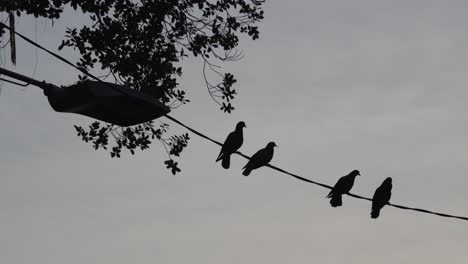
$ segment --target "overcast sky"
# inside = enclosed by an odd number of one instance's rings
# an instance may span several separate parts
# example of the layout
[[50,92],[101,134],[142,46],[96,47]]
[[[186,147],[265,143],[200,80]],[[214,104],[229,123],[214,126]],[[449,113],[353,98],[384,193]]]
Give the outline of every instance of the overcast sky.
[[[468,222],[384,207],[378,220],[370,220],[370,202],[344,197],[344,207],[330,208],[326,190],[265,168],[254,171],[249,177],[242,177],[240,169],[247,161],[234,156],[229,171],[214,162],[219,151],[218,147],[194,135],[181,160],[182,173],[174,177],[162,165],[166,157],[161,145],[155,142],[148,151],[112,160],[105,151],[95,151],[76,136],[73,124],[87,125],[92,121],[84,117],[53,112],[41,90],[34,87],[21,88],[3,83],[0,98],[0,262],[7,264],[117,264],[138,263],[197,264],[224,263],[267,264],[300,263],[388,263],[464,264],[468,259]],[[304,1],[266,1],[260,40],[242,42],[245,59],[224,67],[238,77],[236,88],[239,92],[232,115],[224,114],[210,98],[203,83],[201,61],[191,60],[184,62],[184,75],[180,82],[193,102],[172,112],[172,116],[221,141],[241,119],[247,123],[243,153],[251,154],[273,140],[278,145],[272,163],[303,176],[332,185],[341,176],[357,168],[363,176],[358,178],[353,191],[369,197],[386,177],[393,177],[393,202],[467,216],[468,124],[466,120],[468,91],[468,1]],[[59,84],[71,84],[77,80],[77,71],[39,51],[39,58],[35,78]],[[53,25],[41,19],[37,20],[37,41],[55,51],[64,35],[65,27],[84,23],[83,18],[68,14]],[[18,39],[18,64],[12,70],[31,76],[34,70],[35,49]],[[35,39],[34,19],[20,17],[17,30]],[[59,53],[75,61],[74,52],[64,49]],[[186,132],[174,125],[174,132]]]

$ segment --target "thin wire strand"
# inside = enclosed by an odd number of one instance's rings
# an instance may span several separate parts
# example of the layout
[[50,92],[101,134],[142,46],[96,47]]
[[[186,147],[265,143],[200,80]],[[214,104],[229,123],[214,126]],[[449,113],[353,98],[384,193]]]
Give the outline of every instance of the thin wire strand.
[[[410,210],[428,214],[436,215],[441,217],[452,218],[468,221],[468,217],[447,214],[445,213],[436,212],[424,209],[417,208],[400,205],[391,203],[387,203],[386,205],[405,210]],[[317,185],[324,188],[328,189],[332,189],[333,187],[329,185],[318,182],[308,179],[275,166],[270,164],[266,165],[266,166],[281,173],[286,174],[295,178],[302,181]],[[219,142],[188,126],[174,118],[166,114],[165,117],[170,120],[176,123],[185,128],[191,132],[207,140],[220,146],[223,144]],[[348,196],[359,199],[363,200],[372,201],[372,199],[367,197],[351,193],[347,193]],[[250,159],[250,157],[238,151],[235,153],[247,159]]]
[[27,83],[21,84],[21,83],[6,79],[2,78],[0,78],[0,80],[6,82],[20,86],[25,87],[26,87],[30,84],[28,83]]
[[[75,68],[81,72],[94,79],[107,85],[105,82],[100,79],[89,73],[85,70],[78,67],[72,63],[61,56],[50,51],[26,37],[15,31],[15,35],[16,34],[29,43],[43,50],[52,55],[58,59]],[[429,214],[436,215],[441,217],[452,218],[461,220],[468,221],[468,217],[460,216],[437,212],[419,208],[405,206],[391,203],[387,203],[386,205],[405,210],[409,210]],[[270,164],[265,166],[282,173],[293,177],[299,180],[320,186],[327,189],[332,189],[332,186],[311,180],[285,170]],[[223,144],[215,140],[192,128],[178,120],[166,114],[165,117],[175,123],[185,128],[191,132],[209,141],[218,145],[219,147]],[[372,201],[372,199],[370,198],[351,193],[346,194],[352,197],[363,200]],[[250,157],[238,151],[235,153],[247,159],[250,159]],[[9,27],[4,24],[0,22],[3,26],[9,29]]]
[[[30,39],[23,35],[19,33],[15,30],[14,33],[21,38],[27,42],[31,44],[48,53],[56,58],[69,65],[78,70],[84,74],[98,81],[104,82],[98,78],[85,70],[77,66],[71,62],[59,55],[47,49]],[[0,22],[2,25],[4,27],[11,31],[11,28],[2,22]]]
[[[31,78],[35,78],[36,73],[37,69],[37,67],[39,59],[38,51],[38,47],[36,45],[35,52],[35,61],[33,71]],[[37,22],[37,18],[35,18],[35,26],[34,30],[35,34],[35,43],[39,42],[38,41],[38,33]]]

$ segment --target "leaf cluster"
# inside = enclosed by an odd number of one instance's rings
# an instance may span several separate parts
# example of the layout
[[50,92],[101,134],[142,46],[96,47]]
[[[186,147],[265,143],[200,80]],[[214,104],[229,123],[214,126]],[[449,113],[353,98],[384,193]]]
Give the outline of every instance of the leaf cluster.
[[[117,83],[140,91],[162,102],[172,108],[176,108],[189,102],[186,91],[178,85],[178,79],[182,74],[181,60],[188,57],[197,57],[210,65],[209,69],[218,74],[221,80],[219,84],[213,85],[205,78],[209,93],[220,106],[222,111],[230,113],[234,108],[232,101],[237,93],[232,87],[236,81],[233,75],[229,73],[221,74],[213,62],[232,61],[238,59],[236,48],[239,43],[240,35],[245,34],[254,40],[259,37],[258,22],[264,18],[262,7],[264,1],[252,0],[143,0],[139,1],[123,0],[20,0],[8,1],[0,6],[0,11],[15,12],[18,16],[23,13],[50,19],[59,19],[67,6],[88,16],[90,20],[86,25],[69,27],[58,49],[69,48],[77,50],[80,55],[76,65],[87,71],[103,71]],[[109,142],[109,136],[114,134],[115,144],[110,151],[112,157],[120,157],[122,148],[128,149],[133,155],[136,149],[146,150],[153,139],[162,140],[162,135],[168,129],[154,128],[152,122],[129,128],[116,128],[110,124],[105,125],[97,123],[90,124],[87,130],[79,126],[75,126],[79,136],[86,142],[92,143],[95,149],[103,148],[107,149]],[[188,139],[182,134],[164,143],[171,149],[170,156],[178,156],[186,146]],[[85,80],[87,76],[79,76],[79,80]]]

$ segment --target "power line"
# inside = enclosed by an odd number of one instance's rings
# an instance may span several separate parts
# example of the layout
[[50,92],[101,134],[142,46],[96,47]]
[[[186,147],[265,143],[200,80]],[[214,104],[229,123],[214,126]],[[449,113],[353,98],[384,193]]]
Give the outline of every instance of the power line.
[[[42,50],[65,63],[69,65],[78,70],[89,77],[90,77],[98,81],[102,81],[102,80],[84,70],[84,69],[77,66],[68,60],[57,54],[49,50],[42,46],[25,36],[21,34],[15,30],[14,33],[21,38],[32,45]],[[12,31],[11,28],[2,22],[0,22],[1,25],[6,28],[10,31]]]
[[[443,217],[452,218],[468,221],[468,217],[452,215],[443,213],[436,212],[424,209],[417,208],[400,205],[391,203],[387,203],[386,205],[405,210],[410,210],[419,212],[424,213],[431,214]],[[285,170],[270,164],[266,165],[266,166],[281,173],[286,174],[295,178],[302,181],[317,185],[324,188],[330,189],[334,188],[332,186],[311,180]],[[166,114],[165,117],[174,122],[180,125],[193,133],[214,143],[220,146],[223,144],[219,142],[188,126],[174,118]],[[351,193],[347,193],[348,196],[359,199],[363,200],[372,201],[372,199],[367,197]],[[235,153],[247,159],[250,159],[250,157],[238,151]]]
[[[78,70],[88,76],[106,85],[107,83],[96,77],[85,70],[80,68],[61,56],[45,48],[23,35],[19,33],[15,30],[15,34],[16,34],[23,39],[29,43],[45,51],[53,56]],[[458,219],[468,221],[468,217],[454,215],[431,211],[429,210],[401,205],[391,203],[387,203],[387,205],[393,207],[405,210],[409,210],[429,214],[436,215],[442,217]],[[332,189],[332,186],[311,180],[285,170],[270,164],[266,165],[266,166],[272,169],[295,178],[302,181],[317,185],[324,188],[328,189]],[[192,128],[178,120],[166,114],[165,117],[170,120],[179,125],[185,128],[196,135],[214,143],[222,147],[222,143],[219,142]],[[372,201],[372,199],[367,197],[351,193],[347,193],[348,196],[359,199],[363,200]],[[235,153],[247,159],[250,160],[250,157],[238,151]],[[3,23],[0,22],[4,28],[11,29]]]

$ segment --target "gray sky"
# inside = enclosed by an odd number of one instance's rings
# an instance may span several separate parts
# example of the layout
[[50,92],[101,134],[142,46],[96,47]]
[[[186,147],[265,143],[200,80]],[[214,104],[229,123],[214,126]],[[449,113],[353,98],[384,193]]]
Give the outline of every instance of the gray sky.
[[[370,203],[345,197],[343,208],[332,208],[324,197],[328,191],[267,169],[256,170],[246,179],[239,169],[247,162],[239,157],[233,157],[230,171],[213,162],[219,151],[218,147],[193,135],[189,147],[182,155],[182,173],[174,177],[161,165],[166,155],[157,142],[150,150],[113,160],[104,151],[95,151],[76,136],[73,124],[87,125],[91,120],[83,117],[53,112],[39,89],[29,87],[24,89],[3,83],[0,99],[0,168],[0,262],[11,264],[37,264],[210,263],[344,263],[467,263],[468,223],[386,207],[377,221],[369,219]],[[467,216],[466,201],[468,141],[468,126],[465,120],[468,77],[468,2],[462,1],[305,1],[267,1],[265,8],[266,17],[261,26],[261,39],[254,42],[243,42],[241,46],[246,56],[242,61],[224,66],[238,77],[236,110],[232,115],[223,114],[209,97],[203,83],[200,60],[186,61],[181,84],[191,96],[192,103],[173,112],[172,116],[222,141],[240,119],[246,122],[244,153],[251,154],[273,139],[279,146],[272,163],[309,178],[331,184],[354,168],[364,175],[356,180],[354,191],[369,197],[386,177],[393,177],[393,202]],[[77,77],[76,71],[39,51],[39,64],[35,77],[59,84],[73,83]],[[54,24],[38,20],[38,42],[55,49],[60,43],[66,26],[83,23],[81,17],[70,15]],[[33,73],[35,49],[18,40],[18,64],[14,70],[27,75]],[[34,20],[23,17],[19,20],[18,30],[34,38]],[[70,50],[60,53],[71,59],[76,58]]]

